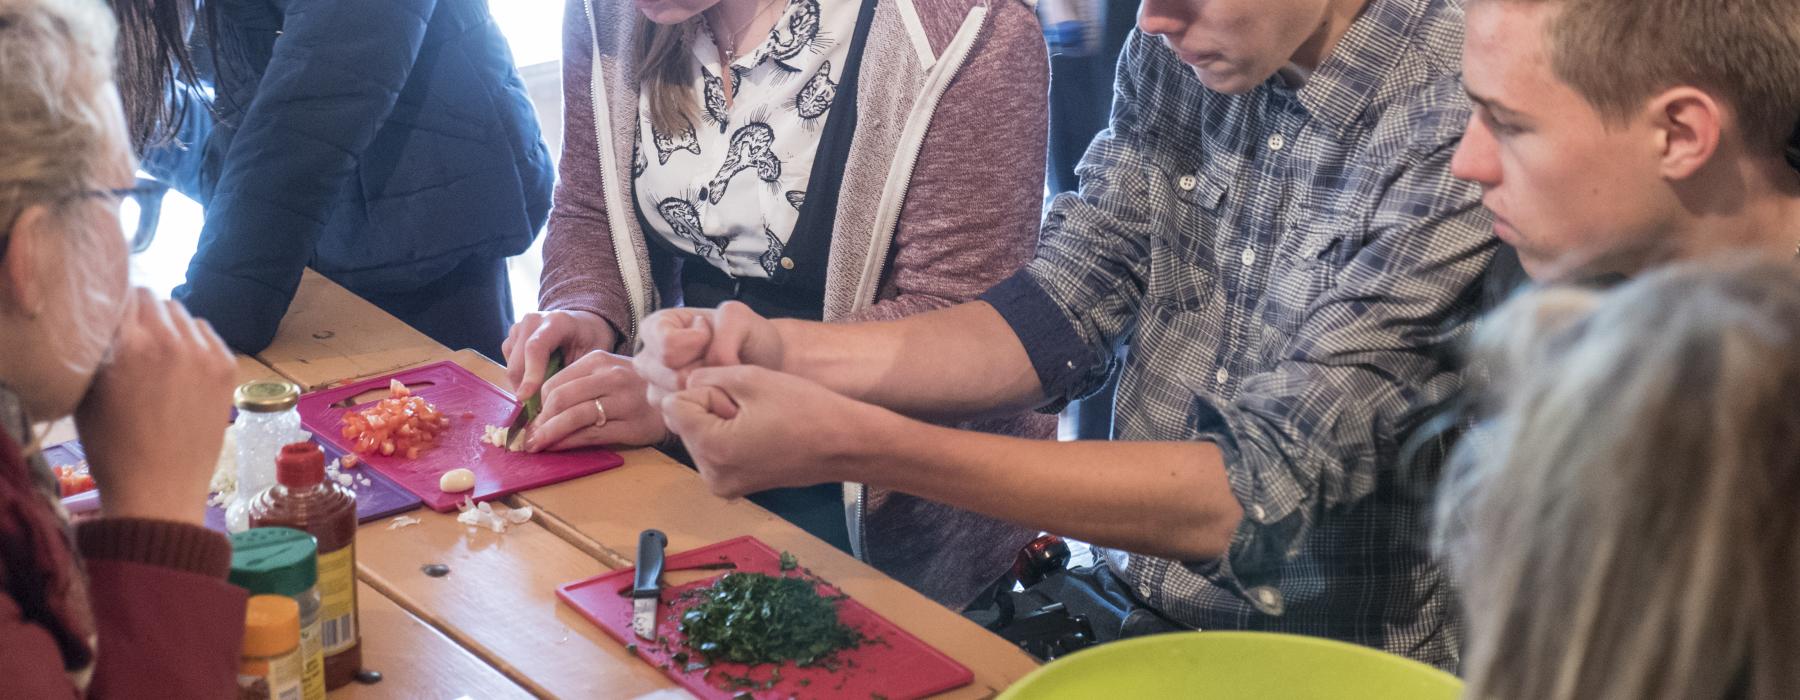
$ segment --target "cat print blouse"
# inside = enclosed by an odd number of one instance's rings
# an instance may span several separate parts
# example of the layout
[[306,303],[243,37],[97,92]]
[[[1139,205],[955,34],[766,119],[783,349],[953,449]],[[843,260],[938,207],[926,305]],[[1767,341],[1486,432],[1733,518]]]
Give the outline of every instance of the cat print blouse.
[[647,95],[640,98],[639,131],[633,165],[636,202],[652,232],[677,248],[700,257],[732,277],[770,278],[796,225],[825,123],[832,106],[860,7],[851,0],[790,0],[765,42],[732,63],[732,102],[727,107],[719,50],[700,18],[688,22],[698,124],[691,123],[678,133],[664,133],[650,122]]

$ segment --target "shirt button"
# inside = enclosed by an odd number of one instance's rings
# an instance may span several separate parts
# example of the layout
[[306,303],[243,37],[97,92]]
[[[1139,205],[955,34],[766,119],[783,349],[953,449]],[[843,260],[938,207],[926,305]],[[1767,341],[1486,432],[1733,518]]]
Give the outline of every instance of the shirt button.
[[1225,368],[1219,368],[1214,375],[1217,382],[1222,384],[1229,380],[1230,374]]
[[1250,511],[1253,519],[1259,522],[1263,521],[1266,516],[1266,511],[1262,506],[1253,504]]
[[1241,260],[1243,265],[1248,266],[1253,265],[1256,259],[1256,255],[1254,249],[1250,249],[1246,248],[1241,255]]
[[1066,363],[1066,367],[1071,370],[1076,369],[1077,365],[1076,360],[1068,360]]
[[1179,188],[1184,191],[1193,191],[1197,186],[1198,182],[1196,177],[1192,175],[1184,175],[1179,178],[1178,183]]
[[1282,611],[1282,597],[1278,590],[1266,586],[1253,588],[1248,591],[1253,597],[1260,611],[1271,615],[1280,615]]
[[780,261],[780,265],[783,269],[790,270],[794,269],[795,265],[794,261],[788,257],[783,257]]
[[1267,143],[1270,149],[1276,151],[1282,150],[1285,146],[1285,137],[1281,134],[1277,133],[1269,137]]

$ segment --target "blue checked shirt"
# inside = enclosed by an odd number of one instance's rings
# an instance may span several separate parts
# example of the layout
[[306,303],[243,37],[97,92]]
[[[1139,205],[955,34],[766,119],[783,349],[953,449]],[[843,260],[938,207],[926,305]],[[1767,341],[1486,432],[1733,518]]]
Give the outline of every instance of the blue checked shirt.
[[1224,455],[1232,490],[1246,514],[1223,559],[1188,562],[1106,551],[1106,560],[1147,604],[1180,623],[1204,629],[1251,629],[1299,633],[1356,642],[1454,669],[1460,630],[1449,585],[1427,551],[1429,471],[1398,466],[1400,443],[1420,415],[1459,389],[1459,377],[1439,351],[1459,339],[1479,303],[1481,278],[1497,245],[1476,186],[1453,179],[1448,166],[1470,110],[1459,83],[1461,6],[1440,0],[1373,0],[1330,56],[1296,91],[1278,76],[1244,96],[1209,92],[1158,38],[1134,35],[1121,60],[1111,128],[1096,139],[1078,170],[1082,188],[1053,202],[1036,261],[985,295],[1020,336],[1050,397],[1073,399],[1099,388],[1115,364],[1113,348],[1128,343],[1116,405],[1115,439],[1214,442]]

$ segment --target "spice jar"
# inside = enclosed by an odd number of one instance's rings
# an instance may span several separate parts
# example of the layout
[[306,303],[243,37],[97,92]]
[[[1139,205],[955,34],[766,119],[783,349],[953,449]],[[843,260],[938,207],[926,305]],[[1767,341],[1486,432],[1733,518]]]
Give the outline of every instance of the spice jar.
[[246,606],[244,635],[238,676],[239,700],[294,700],[302,695],[302,662],[300,656],[299,606],[292,598],[276,595],[257,595],[249,598]]
[[322,640],[320,634],[321,597],[317,585],[316,539],[310,535],[290,528],[262,527],[231,535],[232,557],[229,581],[254,595],[269,594],[291,597],[299,606],[304,700],[324,700],[326,691],[324,673]]

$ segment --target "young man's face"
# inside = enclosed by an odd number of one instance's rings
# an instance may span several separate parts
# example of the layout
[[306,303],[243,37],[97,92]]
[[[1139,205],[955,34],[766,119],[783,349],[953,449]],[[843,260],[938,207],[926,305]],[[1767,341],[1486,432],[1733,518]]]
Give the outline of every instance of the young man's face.
[[1657,134],[1646,119],[1636,115],[1622,123],[1608,123],[1596,109],[1553,72],[1546,28],[1559,9],[1555,3],[1523,3],[1506,0],[1478,0],[1467,7],[1463,81],[1477,106],[1452,163],[1453,175],[1483,185],[1485,205],[1494,213],[1497,237],[1517,249],[1527,272],[1540,281],[1578,274],[1631,273],[1656,256],[1669,213],[1669,186],[1659,175]]
[[1161,36],[1183,62],[1189,64],[1206,87],[1220,93],[1239,94],[1250,91],[1291,61],[1311,43],[1320,42],[1327,10],[1334,0],[1143,0],[1139,13],[1138,28],[1146,34]]

